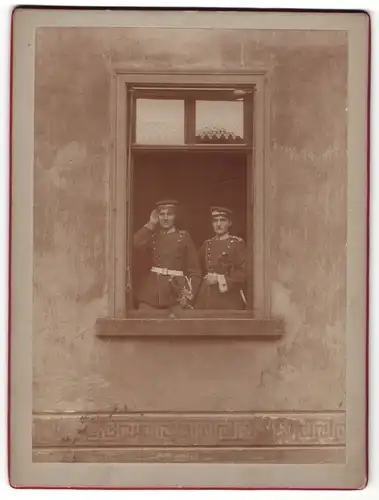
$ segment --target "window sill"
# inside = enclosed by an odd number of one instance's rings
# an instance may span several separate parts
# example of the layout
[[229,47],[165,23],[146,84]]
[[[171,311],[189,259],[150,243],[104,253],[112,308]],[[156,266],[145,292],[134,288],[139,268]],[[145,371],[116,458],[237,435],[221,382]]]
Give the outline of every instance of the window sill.
[[127,318],[99,318],[96,322],[96,332],[98,337],[126,337],[130,338],[143,337],[155,338],[164,337],[171,337],[232,338],[273,339],[281,337],[284,333],[284,326],[282,321],[274,318],[255,318],[250,312],[242,311],[183,311],[173,314],[163,311],[144,312],[136,311],[129,312]]

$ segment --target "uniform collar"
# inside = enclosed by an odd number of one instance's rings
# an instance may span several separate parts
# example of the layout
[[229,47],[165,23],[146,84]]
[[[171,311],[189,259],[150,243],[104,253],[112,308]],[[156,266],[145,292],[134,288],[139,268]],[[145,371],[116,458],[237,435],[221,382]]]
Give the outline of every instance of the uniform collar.
[[175,232],[176,231],[176,227],[174,226],[167,231],[163,230],[165,229],[160,229],[161,234],[171,234]]
[[226,233],[221,236],[220,237],[216,236],[215,235],[215,239],[220,240],[227,240],[230,236],[230,234],[228,233]]

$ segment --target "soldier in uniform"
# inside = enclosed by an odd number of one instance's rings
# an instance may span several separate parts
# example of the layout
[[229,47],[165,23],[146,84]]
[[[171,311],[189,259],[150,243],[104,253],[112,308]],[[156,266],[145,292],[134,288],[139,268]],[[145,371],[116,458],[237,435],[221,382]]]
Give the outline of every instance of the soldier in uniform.
[[215,235],[212,239],[206,240],[200,250],[200,258],[203,269],[203,276],[196,303],[196,309],[230,309],[237,310],[246,308],[246,299],[243,291],[246,280],[246,246],[243,239],[228,233],[232,223],[232,211],[224,207],[211,207],[212,224]]
[[151,260],[151,267],[147,275],[137,290],[136,296],[140,309],[154,308],[169,309],[177,307],[192,308],[191,303],[198,289],[201,279],[201,273],[197,251],[188,232],[183,230],[178,230],[175,226],[175,221],[178,202],[174,200],[162,200],[157,203],[150,216],[150,220],[139,230],[134,235],[134,247],[148,250]]

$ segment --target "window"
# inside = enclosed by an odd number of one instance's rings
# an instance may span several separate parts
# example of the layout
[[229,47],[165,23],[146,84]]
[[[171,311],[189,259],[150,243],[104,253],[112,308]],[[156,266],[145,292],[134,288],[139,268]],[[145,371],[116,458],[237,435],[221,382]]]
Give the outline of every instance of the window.
[[[191,213],[196,215],[192,220],[204,220],[203,224],[192,225],[189,216],[185,225],[197,246],[210,236],[210,223],[202,214],[207,214],[206,205],[219,204],[233,206],[238,224],[234,229],[247,243],[247,281],[245,289],[246,309],[242,311],[185,310],[179,316],[183,318],[198,319],[197,331],[206,333],[214,320],[217,332],[230,330],[234,320],[233,331],[245,335],[252,324],[259,325],[260,331],[267,329],[270,335],[277,333],[277,324],[270,328],[270,287],[267,262],[269,251],[268,233],[269,221],[264,195],[267,185],[265,145],[267,141],[267,100],[264,74],[129,74],[121,72],[114,75],[114,163],[110,178],[112,208],[110,222],[109,318],[100,321],[100,334],[110,335],[124,328],[130,320],[133,332],[155,335],[170,333],[169,322],[166,311],[141,311],[136,309],[134,284],[138,279],[142,264],[135,255],[132,245],[133,233],[147,221],[151,209],[157,199],[166,197],[174,191]],[[110,327],[110,318],[119,325]],[[158,182],[159,178],[167,179],[166,183]],[[181,333],[187,329],[181,324]],[[193,320],[188,327],[193,329]]]
[[[247,131],[244,131],[244,122],[243,118],[244,112],[247,108],[243,99],[236,97],[236,101],[218,101],[196,100],[195,118],[196,116],[195,135],[196,143],[235,144],[243,144],[246,135],[250,138]],[[250,89],[249,93],[253,93]],[[243,95],[249,95],[248,93]]]
[[184,100],[138,98],[132,103],[136,106],[135,123],[132,124],[135,131],[135,142],[138,144],[152,145],[156,144],[163,145],[177,145],[184,144]]
[[245,145],[252,144],[252,125],[251,120],[254,86],[240,88],[220,89],[208,87],[199,88],[179,87],[173,88],[157,87],[153,88],[137,86],[129,88],[129,105],[132,111],[135,107],[135,112],[131,111],[129,125],[132,129],[132,135],[131,148],[138,146],[154,146],[158,147],[193,146],[204,144],[223,145]]

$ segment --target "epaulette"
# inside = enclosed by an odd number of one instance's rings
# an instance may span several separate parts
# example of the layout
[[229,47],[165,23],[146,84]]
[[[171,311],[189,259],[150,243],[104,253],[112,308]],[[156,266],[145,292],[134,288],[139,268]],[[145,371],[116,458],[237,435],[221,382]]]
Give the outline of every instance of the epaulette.
[[240,237],[234,235],[230,237],[232,241],[234,241],[243,242],[244,240]]
[[179,233],[186,236],[189,236],[189,232],[185,230],[178,230]]

